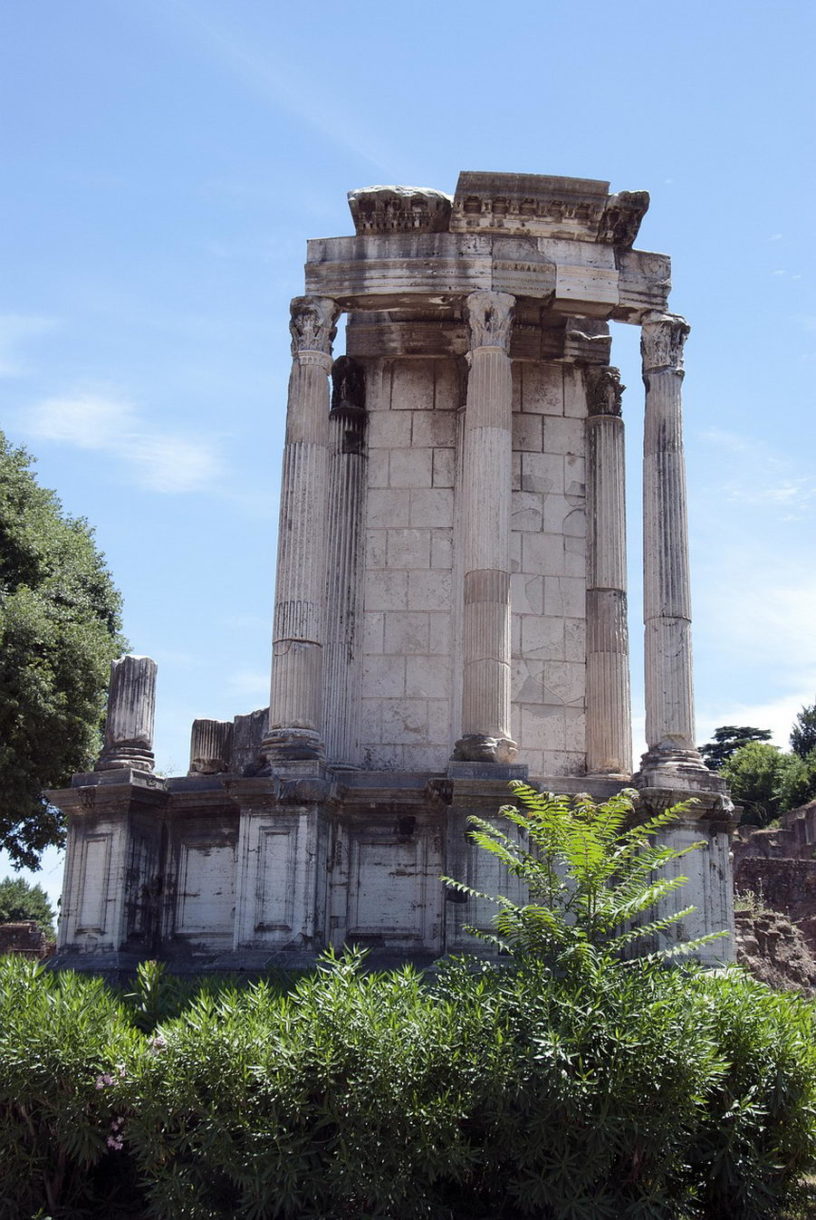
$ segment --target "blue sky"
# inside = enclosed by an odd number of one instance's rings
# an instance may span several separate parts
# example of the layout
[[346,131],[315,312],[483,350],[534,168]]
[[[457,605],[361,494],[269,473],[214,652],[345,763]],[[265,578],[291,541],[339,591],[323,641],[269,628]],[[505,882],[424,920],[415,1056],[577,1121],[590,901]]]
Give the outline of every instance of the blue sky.
[[[197,715],[228,717],[266,703],[280,460],[289,362],[288,301],[301,290],[306,239],[352,232],[345,192],[374,182],[404,182],[452,191],[461,168],[608,178],[614,190],[647,188],[653,197],[637,245],[673,256],[673,308],[690,320],[685,401],[693,567],[698,740],[728,721],[771,727],[783,747],[797,708],[816,699],[816,570],[813,563],[816,282],[813,247],[816,6],[797,4],[506,3],[312,4],[301,7],[249,0],[9,0],[0,11],[0,175],[0,429],[36,453],[41,481],[57,490],[67,511],[89,519],[125,599],[125,627],[133,648],[159,662],[157,757],[162,770],[186,771],[190,720]],[[640,718],[638,469],[642,394],[635,330],[616,326],[613,347],[627,390],[633,674]],[[50,855],[40,880],[58,893],[60,864]]]

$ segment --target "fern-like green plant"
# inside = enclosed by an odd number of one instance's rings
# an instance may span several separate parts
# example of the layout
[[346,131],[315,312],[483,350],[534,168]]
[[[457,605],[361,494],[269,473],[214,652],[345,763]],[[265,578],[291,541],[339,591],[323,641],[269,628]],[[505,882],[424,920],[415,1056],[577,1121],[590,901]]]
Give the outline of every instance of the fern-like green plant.
[[[695,802],[686,801],[645,820],[635,820],[636,790],[625,789],[602,803],[586,794],[563,796],[540,792],[518,780],[510,785],[520,805],[502,806],[499,814],[522,832],[518,837],[483,819],[472,815],[470,839],[497,858],[511,876],[520,880],[529,900],[522,905],[502,895],[484,894],[453,878],[441,878],[449,886],[470,898],[486,899],[497,905],[493,934],[469,926],[468,932],[518,957],[532,957],[565,968],[587,957],[600,955],[609,960],[630,958],[637,942],[651,941],[695,911],[693,905],[657,917],[655,908],[689,880],[683,875],[669,877],[661,875],[668,865],[705,846],[703,839],[681,849],[657,841],[658,834],[686,813]],[[725,930],[674,944],[649,954],[657,960],[691,953],[709,941],[728,934]]]

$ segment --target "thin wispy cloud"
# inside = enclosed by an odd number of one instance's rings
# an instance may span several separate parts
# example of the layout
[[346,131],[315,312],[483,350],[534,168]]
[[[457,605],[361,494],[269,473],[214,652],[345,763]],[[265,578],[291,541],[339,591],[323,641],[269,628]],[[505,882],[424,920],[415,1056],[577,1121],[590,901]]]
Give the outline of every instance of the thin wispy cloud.
[[162,493],[185,493],[211,490],[223,474],[220,458],[212,443],[178,433],[152,428],[131,403],[111,396],[82,394],[74,396],[51,397],[37,404],[26,413],[23,427],[35,439],[103,453],[118,460],[136,484],[146,490]]
[[0,377],[15,377],[24,375],[27,370],[25,355],[25,349],[28,344],[58,326],[56,319],[35,315],[11,313],[12,314],[0,314]]
[[217,16],[199,0],[194,3],[177,0],[171,9],[164,3],[153,11],[164,26],[169,18],[181,25],[184,37],[197,43],[219,67],[229,72],[239,84],[270,104],[312,127],[338,148],[363,160],[388,177],[399,160],[394,151],[386,147],[364,118],[348,109],[333,80],[329,91],[322,77],[307,73],[294,63],[272,56],[268,44],[260,48],[232,22],[224,18],[224,9]]
[[702,433],[702,438],[724,456],[733,458],[732,475],[718,487],[718,493],[733,503],[779,511],[781,520],[788,522],[811,515],[816,502],[816,477],[808,471],[803,470],[794,459],[779,453],[766,443],[721,429],[711,428]]

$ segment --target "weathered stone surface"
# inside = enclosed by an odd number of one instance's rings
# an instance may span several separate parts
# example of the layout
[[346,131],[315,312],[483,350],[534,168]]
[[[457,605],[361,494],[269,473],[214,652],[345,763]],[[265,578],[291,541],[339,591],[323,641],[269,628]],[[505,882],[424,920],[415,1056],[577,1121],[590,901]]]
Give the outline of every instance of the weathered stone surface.
[[776,989],[796,990],[812,996],[816,985],[816,959],[800,927],[778,911],[761,910],[757,911],[739,911],[735,914],[736,936],[736,960],[760,981]]
[[0,923],[0,954],[13,954],[38,959],[43,958],[48,952],[46,936],[32,920],[22,922]]
[[234,718],[229,771],[238,775],[254,773],[258,768],[262,742],[267,729],[269,716],[268,707],[245,715],[239,715]]
[[327,376],[331,369],[330,355],[338,310],[334,300],[322,297],[298,297],[291,302],[291,327],[293,363],[289,386],[286,441],[282,479],[269,726],[261,751],[264,761],[322,756],[324,747],[321,735],[323,710],[322,687],[325,636],[326,550],[328,516],[328,465],[329,431]]
[[505,293],[471,293],[466,302],[471,342],[463,446],[461,542],[463,557],[463,664],[462,731],[452,756],[459,761],[510,762],[516,756],[516,744],[510,736],[510,521],[512,470],[512,375],[508,353],[515,298]]
[[632,773],[631,722],[626,581],[626,547],[624,441],[621,408],[622,388],[618,369],[590,367],[586,370],[587,400],[587,466],[589,473],[587,492],[588,540],[587,553],[587,624],[586,679],[587,733],[586,740],[587,768],[590,773],[615,774],[627,777]]
[[149,657],[128,655],[112,662],[103,747],[95,769],[99,771],[127,769],[152,771],[154,762],[152,747],[155,710],[156,663]]
[[369,233],[420,232],[442,232],[448,229],[452,201],[450,196],[432,188],[401,186],[373,186],[348,192],[348,202],[358,236]]
[[198,719],[193,722],[191,733],[190,762],[189,774],[213,774],[229,771],[231,762],[233,723],[229,721],[220,721],[209,719]]
[[610,197],[608,182],[540,175],[462,172],[457,183],[450,226],[452,231],[511,232],[550,238],[565,238],[587,242],[600,242],[629,247],[633,244],[642,218],[650,203],[647,192],[624,192]]

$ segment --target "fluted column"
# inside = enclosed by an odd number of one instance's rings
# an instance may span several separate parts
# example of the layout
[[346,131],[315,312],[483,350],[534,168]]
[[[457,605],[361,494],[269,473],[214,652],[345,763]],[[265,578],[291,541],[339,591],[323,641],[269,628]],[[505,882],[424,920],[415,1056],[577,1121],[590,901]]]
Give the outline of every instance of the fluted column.
[[505,293],[475,292],[466,299],[467,315],[470,328],[469,370],[463,443],[462,540],[464,559],[464,609],[462,738],[455,744],[454,759],[471,761],[509,762],[517,751],[510,737],[510,516],[512,477],[512,379],[508,352],[515,297]]
[[361,650],[359,644],[361,599],[362,519],[366,480],[365,440],[367,417],[365,406],[365,379],[363,366],[343,355],[334,364],[332,371],[332,398],[329,427],[330,431],[327,598],[328,615],[324,669],[325,702],[324,713],[326,755],[330,761],[347,764],[357,763],[361,674]]
[[627,614],[624,431],[621,409],[622,386],[618,369],[607,367],[589,367],[585,374],[587,389],[587,506],[588,514],[587,661],[586,691],[587,705],[587,772],[593,774],[632,775],[630,677]]
[[216,774],[230,771],[233,722],[201,718],[193,721],[191,732],[190,759],[189,774]]
[[293,363],[289,384],[286,436],[282,473],[269,727],[260,752],[265,762],[321,757],[322,671],[325,611],[327,496],[329,424],[328,376],[331,369],[331,348],[339,309],[333,299],[302,296],[291,301],[291,326]]
[[153,742],[157,664],[149,657],[127,655],[112,662],[102,751],[95,767],[96,771],[131,769],[152,772],[154,764]]
[[690,329],[683,317],[655,313],[647,316],[642,325],[641,347],[646,398],[644,434],[644,594],[646,733],[648,751],[643,766],[667,763],[702,764],[694,743],[693,689],[690,626],[690,590],[685,470],[682,431],[681,387],[683,378],[683,347]]

